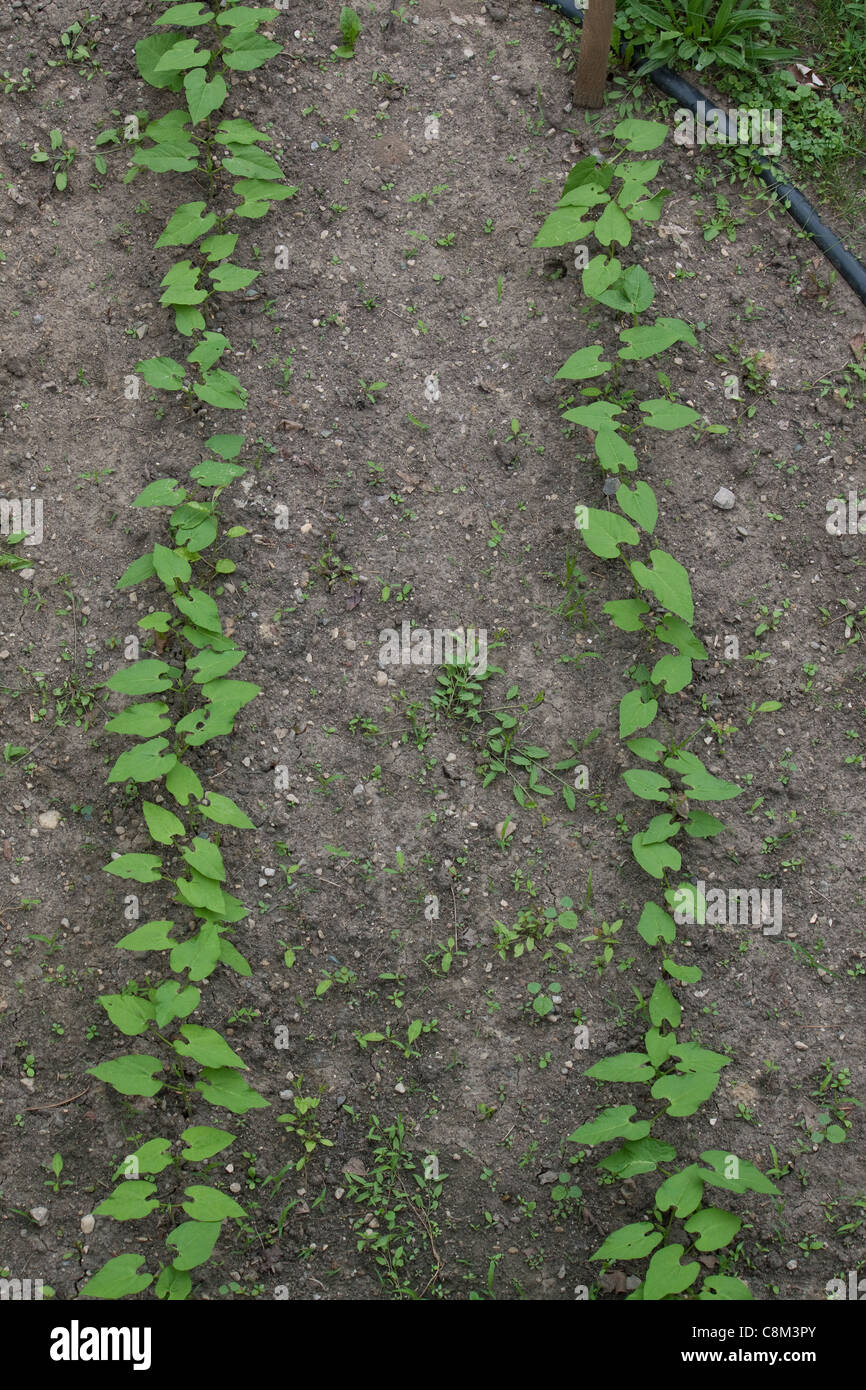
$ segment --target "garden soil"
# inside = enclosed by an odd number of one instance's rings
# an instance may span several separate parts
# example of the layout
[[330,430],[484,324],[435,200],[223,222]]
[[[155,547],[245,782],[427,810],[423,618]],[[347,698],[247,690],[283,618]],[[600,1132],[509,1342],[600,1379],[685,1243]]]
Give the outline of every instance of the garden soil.
[[[639,648],[601,612],[605,601],[628,596],[619,571],[587,553],[574,528],[574,504],[605,505],[589,434],[559,419],[575,388],[554,378],[569,353],[591,342],[615,349],[615,320],[584,298],[572,254],[531,246],[573,163],[600,146],[628,108],[575,112],[547,8],[433,0],[364,13],[354,61],[334,59],[337,8],[298,0],[272,24],[282,57],[233,83],[227,111],[262,125],[297,196],[243,229],[238,260],[263,270],[250,295],[222,296],[215,324],[229,336],[250,406],[239,423],[130,384],[138,358],[176,351],[174,327],[157,301],[169,258],[153,246],[173,207],[197,195],[186,175],[124,177],[129,148],[93,142],[131,113],[161,114],[171,100],[138,79],[132,46],[150,29],[151,6],[104,4],[85,32],[91,58],[63,64],[60,34],[84,15],[70,3],[14,3],[0,12],[0,66],[34,84],[4,98],[0,168],[2,498],[43,499],[45,532],[26,572],[0,571],[0,1096],[0,1264],[16,1278],[40,1278],[68,1301],[109,1257],[134,1248],[156,1272],[173,1219],[130,1224],[89,1217],[138,1143],[214,1120],[209,1106],[119,1097],[87,1069],[131,1047],[110,1025],[98,997],[161,970],[154,957],[116,950],[136,908],[103,869],[113,853],[151,849],[136,799],[104,779],[123,745],[103,724],[124,701],[103,688],[158,591],[115,588],[126,565],[166,535],[164,513],[129,506],[149,480],[185,474],[215,429],[243,429],[251,471],[221,502],[229,523],[246,525],[220,605],[261,694],[195,764],[207,788],[236,798],[257,830],[222,834],[231,890],[250,907],[234,938],[253,968],[249,979],[220,968],[204,983],[195,1021],[223,1030],[269,1105],[235,1124],[242,1138],[212,1168],[245,1208],[194,1281],[194,1299],[624,1299],[637,1282],[627,1261],[602,1274],[591,1258],[611,1229],[649,1213],[657,1174],[612,1182],[571,1134],[604,1104],[630,1103],[649,1116],[642,1088],[602,1086],[583,1074],[595,1059],[640,1046],[658,962],[634,929],[649,886],[629,848],[648,811],[627,796],[615,713]],[[771,1172],[779,1194],[732,1198],[743,1225],[730,1251],[700,1256],[705,1270],[738,1274],[758,1299],[815,1300],[863,1259],[864,833],[864,537],[827,532],[827,501],[865,488],[866,411],[849,366],[863,350],[866,309],[777,206],[730,175],[711,151],[666,145],[662,178],[669,193],[659,224],[641,224],[631,250],[656,284],[655,311],[695,324],[700,348],[673,349],[660,361],[672,391],[728,434],[639,432],[639,470],[660,497],[659,542],[688,567],[708,656],[689,691],[664,699],[668,728],[743,792],[722,808],[726,833],[689,844],[685,869],[709,886],[782,890],[783,926],[682,927],[678,960],[701,969],[700,983],[676,986],[685,1036],[729,1055],[718,1089],[698,1115],[655,1126],[684,1160],[721,1149]],[[440,667],[380,664],[381,632],[402,625],[487,633],[484,708],[518,714],[522,740],[587,768],[572,812],[560,788],[522,807],[504,776],[483,787],[485,728],[431,707]],[[571,898],[580,923],[522,955],[496,953],[497,925],[527,920]],[[55,126],[77,151],[65,193],[30,156]],[[303,1168],[300,1142],[278,1120],[298,1095],[316,1097],[317,1144]],[[636,362],[623,375],[638,398],[660,394],[656,365]],[[173,916],[169,890],[140,887],[140,920]],[[705,240],[719,192],[729,200],[728,231]],[[176,1203],[189,1173],[157,1179]],[[638,114],[661,118],[651,88]],[[408,1047],[414,1019],[430,1026]]]

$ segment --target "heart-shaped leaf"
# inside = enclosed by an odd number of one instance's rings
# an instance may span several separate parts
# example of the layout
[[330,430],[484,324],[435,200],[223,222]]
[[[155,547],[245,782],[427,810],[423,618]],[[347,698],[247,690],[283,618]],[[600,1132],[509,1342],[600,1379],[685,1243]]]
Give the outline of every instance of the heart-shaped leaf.
[[631,224],[621,209],[615,201],[609,201],[595,225],[594,231],[596,239],[603,245],[607,247],[614,243],[624,247],[630,243],[632,234]]
[[577,380],[585,380],[599,376],[610,370],[612,363],[608,361],[601,361],[602,349],[598,344],[578,350],[569,357],[565,363],[556,374],[554,379]]
[[655,719],[658,711],[658,705],[656,700],[645,701],[640,690],[635,689],[630,691],[621,699],[619,709],[619,737],[624,739],[637,730],[651,725]]
[[642,360],[661,353],[677,342],[686,342],[696,347],[697,341],[689,325],[680,319],[661,316],[652,325],[629,327],[622,330],[619,337],[628,345],[619,350],[618,356],[624,360]]
[[153,1000],[156,1012],[156,1024],[162,1030],[177,1017],[186,1017],[199,1005],[201,992],[192,985],[183,986],[176,980],[167,980],[154,991]]
[[718,1073],[706,1071],[672,1075],[659,1078],[651,1088],[651,1095],[657,1099],[665,1098],[669,1101],[666,1113],[674,1117],[693,1115],[715,1090],[719,1083],[720,1077]]
[[105,1199],[93,1209],[95,1215],[108,1216],[118,1221],[144,1218],[159,1207],[159,1199],[154,1197],[156,1185],[147,1181],[128,1180],[123,1182]]
[[116,1300],[141,1292],[153,1282],[153,1276],[146,1272],[142,1274],[138,1272],[145,1256],[139,1254],[123,1254],[107,1261],[97,1273],[90,1278],[80,1291],[82,1296],[87,1297]]
[[732,1276],[720,1275],[714,1275],[705,1279],[701,1291],[698,1295],[698,1301],[714,1301],[718,1300],[733,1301],[754,1301],[748,1286],[742,1281]]
[[189,1161],[203,1161],[222,1151],[235,1141],[236,1136],[224,1130],[208,1126],[194,1126],[184,1130],[180,1136],[187,1147],[182,1150],[182,1157]]
[[221,1221],[209,1222],[191,1220],[178,1225],[166,1238],[167,1245],[177,1251],[173,1264],[174,1268],[181,1271],[192,1269],[206,1262],[214,1247],[221,1231]]
[[655,1195],[655,1204],[658,1211],[664,1212],[673,1207],[678,1217],[687,1216],[698,1208],[703,1194],[703,1181],[700,1168],[693,1163],[666,1179],[658,1188]]
[[127,1036],[138,1036],[146,1031],[149,1023],[155,1018],[155,1009],[150,1000],[134,995],[116,994],[99,995],[99,1002],[105,1009],[113,1024]]
[[626,632],[645,631],[644,627],[641,621],[641,617],[650,611],[650,606],[642,600],[633,599],[612,600],[604,604],[602,611],[610,615],[614,625]]
[[615,257],[611,257],[600,254],[590,260],[582,272],[582,285],[584,293],[593,298],[597,298],[619,279],[622,273],[622,267],[620,261]]
[[670,944],[676,939],[676,925],[671,917],[654,902],[648,900],[645,904],[637,925],[637,930],[644,940],[651,946],[655,946],[661,941]]
[[162,1088],[163,1082],[156,1080],[154,1074],[163,1069],[164,1063],[157,1058],[139,1054],[128,1054],[87,1069],[88,1074],[104,1081],[120,1093],[125,1095],[148,1096],[156,1095]]
[[621,774],[632,793],[642,799],[659,802],[668,802],[672,784],[660,774],[651,772],[641,769],[631,769]]
[[182,1204],[183,1209],[191,1219],[202,1222],[222,1221],[227,1218],[244,1218],[247,1212],[231,1197],[214,1188],[201,1185],[186,1187],[185,1194],[190,1199]]
[[663,980],[659,979],[655,984],[649,1003],[649,1012],[651,1021],[656,1028],[660,1028],[661,1024],[667,1022],[675,1030],[679,1025],[682,1012],[681,1006],[672,993],[669,987]]
[[644,120],[636,118],[627,118],[617,124],[613,131],[614,136],[621,141],[626,149],[636,152],[643,152],[655,149],[662,145],[669,132],[669,127],[664,123]]
[[596,1079],[623,1082],[646,1082],[651,1080],[656,1073],[650,1064],[647,1055],[643,1053],[628,1052],[602,1059],[587,1070],[585,1074]]
[[638,544],[640,537],[636,529],[617,513],[588,508],[588,525],[581,529],[581,535],[589,550],[602,558],[621,558],[619,548],[623,544]]
[[186,828],[181,820],[166,808],[144,800],[142,807],[145,820],[152,839],[164,845],[171,845],[173,837],[186,834]]
[[184,75],[184,86],[188,108],[193,124],[199,124],[222,105],[229,93],[224,78],[218,73],[209,83],[202,68],[197,68]]
[[104,871],[125,879],[129,879],[143,884],[158,881],[162,876],[159,871],[162,867],[162,861],[157,855],[142,853],[129,853],[120,856],[104,867]]
[[684,567],[667,552],[659,549],[650,551],[650,567],[640,561],[632,561],[629,566],[634,577],[640,586],[651,591],[666,608],[690,625],[694,619],[694,606],[688,574]]
[[132,1172],[138,1175],[144,1174],[157,1175],[172,1163],[171,1153],[165,1151],[170,1150],[170,1139],[156,1137],[142,1145],[131,1154],[126,1156],[112,1175],[114,1180],[121,1178],[129,1178]]
[[587,1143],[593,1146],[619,1138],[634,1140],[644,1138],[651,1130],[651,1121],[632,1122],[631,1118],[636,1112],[636,1107],[628,1105],[607,1108],[594,1120],[583,1125],[567,1138],[567,1142]]
[[680,1262],[685,1248],[678,1244],[670,1244],[653,1255],[647,1270],[643,1290],[645,1300],[659,1300],[682,1292],[694,1283],[700,1272],[700,1266],[696,1260],[684,1265]]
[[180,1030],[187,1042],[174,1042],[174,1047],[179,1055],[191,1057],[204,1066],[219,1068],[226,1067],[235,1067],[246,1070],[246,1065],[240,1056],[232,1050],[219,1033],[212,1029],[195,1025],[187,1024]]
[[632,838],[632,852],[637,863],[648,873],[655,878],[661,880],[665,872],[670,870],[678,871],[682,861],[679,852],[666,841],[656,841],[646,843],[642,834],[638,833]]
[[252,1109],[267,1108],[270,1104],[243,1079],[236,1070],[229,1068],[212,1068],[204,1067],[201,1080],[196,1082],[195,1087],[209,1103],[215,1106],[229,1109],[232,1113],[243,1114]]
[[672,1146],[648,1136],[634,1142],[628,1141],[599,1163],[599,1168],[613,1175],[622,1181],[629,1178],[656,1171],[660,1163],[672,1161],[676,1156],[676,1151]]
[[555,209],[549,214],[531,245],[537,248],[551,248],[581,241],[594,230],[594,222],[582,220],[586,208],[578,206]]
[[616,1261],[626,1259],[642,1259],[651,1253],[663,1238],[663,1233],[650,1222],[639,1222],[626,1225],[612,1232],[597,1251],[588,1258],[592,1260]]
[[601,467],[609,472],[615,473],[624,468],[630,471],[636,470],[638,465],[637,455],[631,446],[612,426],[602,425],[595,435],[594,448]]
[[650,486],[641,480],[632,488],[622,483],[616,493],[617,504],[624,513],[650,534],[654,531],[658,516],[658,507],[655,494]]
[[645,414],[644,424],[653,428],[665,431],[673,431],[684,427],[700,419],[699,412],[690,407],[671,401],[665,398],[640,401],[640,408]]
[[688,1233],[698,1233],[694,1243],[696,1249],[705,1252],[713,1251],[724,1247],[729,1244],[742,1225],[741,1219],[729,1212],[713,1207],[697,1210],[683,1226]]

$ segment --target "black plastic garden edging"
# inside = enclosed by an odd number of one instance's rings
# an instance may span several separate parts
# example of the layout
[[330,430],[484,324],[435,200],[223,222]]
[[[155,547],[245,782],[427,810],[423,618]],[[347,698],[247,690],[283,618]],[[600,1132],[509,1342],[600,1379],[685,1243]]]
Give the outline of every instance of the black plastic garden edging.
[[[866,305],[866,268],[844,245],[833,231],[823,223],[809,202],[799,190],[776,174],[769,163],[759,155],[755,155],[759,176],[768,188],[781,200],[792,217],[810,236],[832,265]],[[661,91],[679,102],[680,106],[697,116],[699,102],[704,104],[704,115],[716,113],[727,141],[731,133],[725,111],[715,106],[700,90],[665,66],[661,66],[646,74]],[[541,0],[547,5],[558,10],[577,23],[582,23],[583,13],[569,0]]]

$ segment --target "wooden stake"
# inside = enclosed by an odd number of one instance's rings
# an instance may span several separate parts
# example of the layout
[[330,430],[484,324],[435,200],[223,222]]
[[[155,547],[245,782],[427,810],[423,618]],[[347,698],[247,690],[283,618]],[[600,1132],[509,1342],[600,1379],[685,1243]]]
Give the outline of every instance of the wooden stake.
[[573,106],[583,108],[600,108],[603,104],[616,0],[587,0],[582,27],[578,66],[574,85]]

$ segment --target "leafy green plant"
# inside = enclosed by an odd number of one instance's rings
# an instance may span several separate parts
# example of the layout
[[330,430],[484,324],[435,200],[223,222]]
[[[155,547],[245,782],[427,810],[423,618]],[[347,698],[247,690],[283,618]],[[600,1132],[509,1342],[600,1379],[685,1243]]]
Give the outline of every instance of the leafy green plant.
[[530,1007],[539,1018],[544,1018],[556,1008],[555,999],[559,997],[560,984],[554,981],[546,985],[535,982],[528,983],[526,987],[530,997]]
[[[253,971],[232,939],[248,908],[228,891],[223,841],[254,824],[233,798],[208,788],[196,769],[197,749],[232,733],[238,712],[258,696],[260,687],[233,675],[246,653],[227,635],[217,602],[223,578],[237,568],[225,551],[247,531],[243,526],[224,526],[218,505],[221,494],[243,475],[244,434],[219,431],[209,437],[186,482],[163,476],[147,484],[132,502],[136,508],[166,509],[168,536],[130,564],[117,582],[117,589],[157,587],[162,599],[138,624],[140,631],[126,665],[107,680],[107,689],[132,700],[108,721],[107,730],[131,742],[114,760],[107,781],[139,804],[154,850],[117,854],[104,869],[118,880],[145,886],[159,882],[172,890],[176,913],[135,926],[117,944],[124,951],[156,953],[168,966],[99,999],[118,1032],[148,1048],[115,1055],[88,1070],[124,1097],[162,1097],[187,1113],[206,1104],[238,1117],[270,1104],[245,1078],[249,1066],[217,1030],[188,1021],[203,1000],[200,985],[220,967],[247,978]],[[258,30],[278,12],[230,2],[216,14],[196,3],[172,5],[155,19],[156,31],[134,46],[140,77],[181,102],[145,125],[126,181],[145,171],[191,176],[192,186],[219,200],[219,212],[199,198],[175,206],[156,244],[186,252],[164,275],[162,305],[173,312],[175,327],[189,348],[183,361],[165,355],[139,362],[136,369],[148,385],[217,410],[243,410],[248,398],[238,378],[218,365],[233,345],[208,325],[217,295],[245,290],[260,274],[231,260],[240,236],[231,221],[263,218],[274,202],[294,196],[275,160],[261,146],[272,139],[249,122],[221,114],[233,75],[258,69],[282,49]],[[193,1184],[180,1205],[188,1220],[168,1226],[168,1256],[157,1272],[139,1270],[145,1257],[140,1248],[109,1260],[83,1287],[84,1296],[116,1299],[153,1287],[157,1299],[186,1299],[192,1290],[192,1271],[209,1260],[225,1220],[244,1220],[243,1208],[215,1187]],[[169,1138],[148,1139],[129,1159],[119,1186],[95,1211],[121,1221],[177,1213],[177,1203],[161,1203],[150,1180],[173,1162],[183,1170],[231,1146],[237,1135],[220,1127],[193,1125],[182,1133],[187,1145],[172,1159]],[[313,1126],[307,1097],[292,1123]],[[228,175],[234,207],[217,191]]]
[[[779,42],[796,45],[798,56],[820,53],[820,72],[824,87],[818,91],[786,67],[740,69],[732,67],[717,68],[713,78],[725,98],[721,105],[742,110],[779,110],[783,121],[785,161],[791,161],[819,188],[822,201],[830,201],[847,222],[855,253],[862,257],[862,219],[859,215],[856,170],[866,150],[866,15],[857,0],[843,4],[822,0],[806,11],[789,0],[780,0],[784,23],[775,30]],[[804,287],[824,304],[829,276],[820,276],[809,266],[803,277]],[[715,158],[732,169],[741,152],[718,149]]]
[[444,975],[450,972],[454,959],[458,957],[465,957],[466,952],[459,949],[455,936],[448,936],[446,943],[438,942],[433,950],[425,956],[425,962],[433,972]]
[[51,164],[54,177],[54,185],[61,192],[67,188],[69,171],[78,151],[75,146],[65,146],[62,131],[56,127],[49,132],[49,150],[45,151],[37,144],[36,151],[31,157],[31,162]]
[[374,406],[379,398],[380,393],[386,389],[387,385],[386,381],[367,382],[363,379],[359,379],[359,383],[361,392],[361,403],[368,403]]
[[825,1141],[834,1144],[844,1143],[847,1138],[847,1131],[850,1127],[850,1121],[844,1120],[843,1124],[835,1123],[830,1111],[822,1111],[817,1114],[814,1126],[810,1128],[809,1135],[811,1141],[815,1146]]
[[22,531],[0,538],[0,569],[18,570],[30,567],[30,562],[27,558],[9,552],[9,548],[19,545],[27,537],[27,532]]
[[[542,944],[551,938],[556,930],[569,932],[575,930],[579,924],[577,915],[573,911],[573,901],[568,897],[563,897],[559,902],[559,907],[549,906],[542,910],[535,906],[520,911],[511,927],[497,920],[495,924],[496,942],[495,951],[502,960],[510,953],[515,959],[541,948]],[[564,954],[571,954],[571,948],[564,940],[553,943],[553,949],[544,951],[541,958],[547,960],[556,949]]]
[[354,58],[356,42],[361,31],[361,23],[357,12],[349,6],[342,6],[340,13],[339,22],[342,39],[342,44],[334,50],[336,56],[342,59],[350,59]]
[[557,1182],[551,1187],[550,1196],[556,1210],[557,1219],[562,1219],[566,1213],[570,1213],[577,1209],[582,1202],[583,1197],[582,1188],[573,1180],[573,1175],[566,1171],[559,1173]]
[[[505,695],[505,706],[497,710],[485,737],[484,748],[479,770],[482,775],[482,786],[486,787],[503,775],[511,782],[513,797],[521,807],[533,808],[539,805],[535,797],[554,797],[557,789],[548,785],[546,779],[556,782],[567,808],[573,811],[577,803],[572,782],[561,776],[562,772],[571,772],[580,765],[580,748],[572,739],[566,740],[574,751],[574,755],[551,763],[549,749],[521,741],[518,713],[512,711],[527,710],[528,705],[518,705],[519,693],[517,685],[511,685]],[[537,695],[532,703],[539,704],[544,695]]]
[[732,211],[729,199],[723,193],[717,192],[713,195],[714,211],[708,212],[699,207],[696,213],[697,219],[703,231],[703,240],[710,242],[724,232],[729,243],[733,244],[736,240],[737,230],[746,220],[742,217],[736,217]]
[[[98,65],[94,56],[95,40],[89,40],[85,32],[88,26],[96,22],[97,16],[88,13],[83,22],[75,21],[59,35],[63,55],[58,59],[48,59],[46,64],[50,67],[83,65],[78,69],[82,75],[86,75],[88,80],[94,75]],[[88,62],[91,66],[91,72],[86,71]]]
[[451,190],[448,185],[441,185],[436,185],[430,190],[408,195],[407,201],[411,203],[423,203],[428,206],[433,206],[435,198]]
[[780,16],[770,12],[760,0],[655,0],[654,4],[640,0],[621,0],[615,15],[614,49],[626,42],[628,58],[636,46],[646,50],[637,72],[643,75],[664,64],[690,67],[699,72],[712,65],[729,66],[743,70],[796,57],[796,51],[769,42],[773,24]]
[[603,922],[588,936],[581,938],[581,944],[591,944],[596,945],[600,948],[598,954],[592,959],[591,963],[600,975],[613,958],[617,935],[622,926],[622,919],[610,924]]
[[[112,1193],[94,1208],[94,1213],[124,1222],[174,1210],[178,1203],[159,1201],[156,1184],[149,1180],[171,1166],[180,1173],[191,1163],[204,1163],[230,1146],[236,1136],[230,1132],[209,1126],[189,1126],[178,1136],[182,1147],[179,1157],[171,1154],[172,1140],[160,1136],[149,1140],[123,1159],[113,1176],[121,1181]],[[165,1240],[174,1257],[171,1263],[162,1267],[154,1288],[158,1299],[175,1301],[187,1298],[193,1286],[190,1271],[207,1261],[220,1235],[224,1221],[245,1219],[245,1211],[234,1199],[214,1186],[203,1184],[187,1185],[180,1208],[188,1219],[173,1228]],[[139,1252],[114,1256],[89,1280],[82,1290],[89,1297],[113,1299],[141,1292],[153,1282],[152,1274],[139,1272],[144,1256]]]
[[45,1180],[45,1185],[49,1185],[55,1193],[59,1193],[62,1189],[62,1187],[72,1185],[72,1180],[62,1178],[62,1174],[64,1165],[61,1154],[57,1152],[52,1157],[50,1168],[51,1177]]
[[315,992],[317,997],[321,997],[334,985],[353,985],[357,978],[356,973],[346,966],[338,966],[336,969],[324,972],[323,978],[318,982]]
[[499,668],[485,667],[483,671],[473,671],[471,660],[461,663],[444,663],[438,671],[436,679],[436,687],[430,698],[430,705],[437,720],[441,717],[448,718],[464,719],[473,724],[481,723],[483,688],[485,683]]
[[442,1266],[435,1244],[439,1232],[437,1216],[446,1175],[433,1154],[420,1163],[406,1144],[406,1122],[399,1114],[392,1125],[383,1126],[377,1116],[371,1117],[367,1140],[372,1150],[364,1174],[346,1173],[347,1196],[363,1210],[353,1224],[358,1252],[372,1259],[382,1284],[396,1299],[418,1301],[428,1293],[439,1294],[438,1277]]
[[426,1024],[420,1019],[414,1019],[408,1024],[407,1037],[405,1042],[393,1031],[390,1024],[386,1024],[385,1032],[372,1031],[365,1034],[355,1031],[353,1035],[361,1049],[365,1050],[369,1046],[384,1042],[390,1043],[398,1049],[407,1060],[421,1055],[412,1045],[423,1035],[438,1031],[438,1020],[434,1018]]
[[13,91],[20,94],[30,91],[35,86],[31,68],[23,67],[20,74],[15,75],[8,70],[4,70],[0,75],[0,79],[3,83],[3,95],[8,95]]
[[[622,1179],[658,1171],[665,1176],[655,1195],[653,1220],[630,1223],[611,1234],[591,1258],[606,1262],[648,1259],[643,1280],[630,1299],[751,1298],[747,1285],[726,1273],[704,1277],[699,1293],[690,1292],[704,1272],[698,1260],[682,1264],[687,1247],[671,1237],[671,1216],[682,1218],[691,1251],[719,1250],[731,1244],[742,1222],[705,1199],[706,1190],[777,1192],[772,1183],[749,1163],[721,1150],[703,1153],[703,1163],[674,1167],[676,1147],[651,1133],[662,1118],[694,1115],[716,1089],[729,1057],[678,1037],[683,1009],[673,990],[701,979],[701,969],[675,961],[677,922],[668,909],[688,909],[686,920],[703,924],[705,905],[697,889],[682,878],[681,843],[718,836],[725,825],[702,807],[738,796],[742,788],[713,774],[683,741],[659,738],[649,732],[663,713],[666,698],[691,686],[694,661],[706,659],[706,650],[693,631],[694,604],[687,570],[654,539],[659,512],[656,494],[643,480],[627,478],[639,468],[629,416],[638,408],[645,427],[666,432],[691,427],[712,430],[695,411],[672,397],[638,400],[619,389],[619,363],[659,357],[675,344],[698,345],[690,324],[666,317],[638,323],[656,298],[651,279],[641,266],[623,267],[618,254],[630,244],[635,223],[658,220],[666,191],[650,194],[648,186],[662,168],[660,159],[628,159],[660,148],[668,131],[663,124],[628,118],[615,126],[616,151],[609,160],[584,159],[571,170],[556,209],[548,216],[533,244],[544,248],[594,240],[600,248],[581,271],[584,294],[631,321],[616,331],[622,347],[606,361],[600,344],[577,349],[558,372],[558,379],[579,382],[607,378],[606,389],[582,388],[591,403],[567,409],[563,418],[594,431],[595,455],[602,470],[621,479],[611,497],[618,510],[576,506],[575,523],[583,543],[596,558],[623,566],[633,595],[604,603],[603,610],[619,630],[641,637],[654,659],[635,662],[629,673],[632,684],[619,700],[619,738],[644,765],[621,773],[627,787],[636,799],[659,804],[656,814],[630,838],[633,860],[663,891],[663,902],[646,900],[636,927],[644,943],[660,951],[660,972],[648,1001],[638,1000],[648,1022],[642,1049],[604,1057],[585,1073],[599,1082],[648,1087],[654,1117],[636,1121],[634,1105],[612,1105],[573,1132],[568,1141],[591,1146],[620,1141],[599,1166],[605,1176]],[[601,930],[606,942],[596,963],[601,969],[613,953],[609,941],[622,922]],[[545,999],[541,985],[534,985],[535,998]]]
[[287,1132],[302,1144],[304,1152],[295,1164],[295,1170],[299,1171],[309,1162],[318,1147],[332,1148],[334,1143],[322,1134],[317,1112],[321,1097],[301,1096],[302,1078],[298,1077],[293,1084],[296,1094],[292,1100],[293,1110],[277,1117],[277,1121],[285,1126]]

